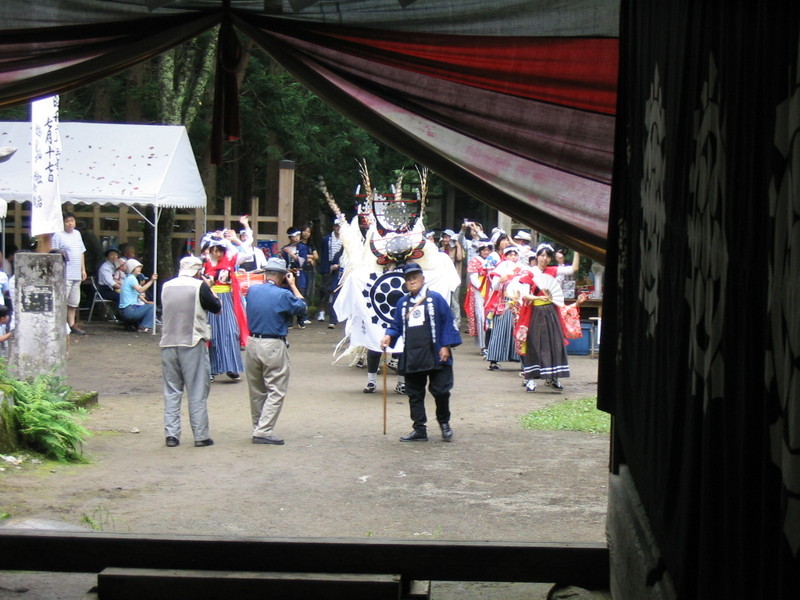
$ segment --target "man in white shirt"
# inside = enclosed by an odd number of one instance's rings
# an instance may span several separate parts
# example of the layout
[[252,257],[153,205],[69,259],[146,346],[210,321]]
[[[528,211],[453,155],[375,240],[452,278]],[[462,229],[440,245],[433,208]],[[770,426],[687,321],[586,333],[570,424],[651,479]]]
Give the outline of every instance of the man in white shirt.
[[76,228],[76,220],[74,214],[67,212],[64,216],[64,231],[53,233],[52,248],[65,251],[67,260],[65,267],[65,271],[67,283],[66,299],[67,303],[67,322],[70,328],[70,332],[82,336],[86,333],[75,325],[77,312],[80,302],[80,283],[87,278],[84,255],[86,248],[83,242],[82,236]]
[[105,259],[98,270],[98,274],[97,285],[100,295],[104,298],[112,301],[118,305],[120,296],[119,292],[121,285],[119,281],[115,280],[114,275],[119,265],[120,256],[118,250],[112,247],[107,249],[105,253]]

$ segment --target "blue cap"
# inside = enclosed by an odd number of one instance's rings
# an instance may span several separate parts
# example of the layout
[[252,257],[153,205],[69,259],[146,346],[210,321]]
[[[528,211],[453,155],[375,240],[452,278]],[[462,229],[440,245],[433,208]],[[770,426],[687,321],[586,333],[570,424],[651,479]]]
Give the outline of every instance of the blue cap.
[[412,273],[418,272],[422,273],[423,271],[421,267],[416,263],[406,263],[403,267],[403,273],[404,277]]

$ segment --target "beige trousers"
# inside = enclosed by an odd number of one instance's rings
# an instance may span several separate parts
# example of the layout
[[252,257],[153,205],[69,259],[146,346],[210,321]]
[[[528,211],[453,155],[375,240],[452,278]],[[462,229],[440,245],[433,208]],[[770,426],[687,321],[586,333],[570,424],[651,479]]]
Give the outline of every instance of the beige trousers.
[[245,376],[248,384],[254,437],[264,437],[273,435],[274,427],[282,409],[284,400],[288,387],[290,371],[288,348],[284,340],[276,339],[267,339],[249,338],[245,354]]

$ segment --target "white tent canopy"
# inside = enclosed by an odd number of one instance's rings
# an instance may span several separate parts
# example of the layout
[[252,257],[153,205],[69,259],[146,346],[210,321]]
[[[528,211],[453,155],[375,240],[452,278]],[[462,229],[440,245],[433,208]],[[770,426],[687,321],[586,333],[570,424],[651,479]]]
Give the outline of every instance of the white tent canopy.
[[[185,126],[90,123],[60,122],[59,127],[62,148],[59,164],[59,184],[62,203],[128,205],[140,214],[155,230],[163,208],[206,208],[206,195]],[[31,201],[32,175],[31,124],[27,122],[0,122],[0,147],[17,148],[17,153],[0,166],[0,197],[7,201]],[[155,220],[150,222],[137,206],[154,206]],[[153,235],[153,271],[157,270],[157,235]]]
[[[59,168],[59,182],[62,202],[93,204],[91,203],[153,206],[163,208],[206,208],[206,196],[185,126],[61,122],[59,126],[62,146]],[[31,175],[31,135],[29,122],[0,122],[0,146],[17,147],[16,155],[0,167],[0,196],[8,201],[30,201],[32,188]]]

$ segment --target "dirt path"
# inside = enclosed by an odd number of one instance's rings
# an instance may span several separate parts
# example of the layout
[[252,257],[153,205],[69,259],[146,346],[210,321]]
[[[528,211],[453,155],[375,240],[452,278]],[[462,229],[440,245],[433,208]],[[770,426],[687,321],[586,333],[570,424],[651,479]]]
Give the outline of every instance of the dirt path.
[[36,517],[94,526],[105,531],[122,532],[313,537],[366,537],[456,540],[557,541],[604,541],[608,437],[569,432],[526,432],[518,424],[520,415],[563,397],[577,398],[596,394],[597,360],[585,357],[570,356],[573,374],[563,394],[540,392],[525,394],[514,371],[489,372],[466,335],[464,345],[455,351],[456,369],[452,406],[455,442],[441,442],[434,422],[429,443],[399,444],[398,437],[411,429],[406,398],[393,393],[395,377],[389,374],[387,435],[382,434],[382,394],[362,394],[366,370],[331,364],[333,349],[341,334],[316,322],[303,331],[291,331],[292,374],[289,394],[276,433],[286,439],[285,447],[251,445],[246,382],[232,383],[224,376],[212,385],[209,407],[214,447],[194,448],[185,410],[182,446],[172,449],[164,447],[160,367],[156,336],[125,332],[112,324],[89,324],[89,334],[71,345],[67,377],[75,390],[98,390],[100,400],[87,421],[94,434],[85,447],[91,464],[0,472],[1,509],[16,519]]

